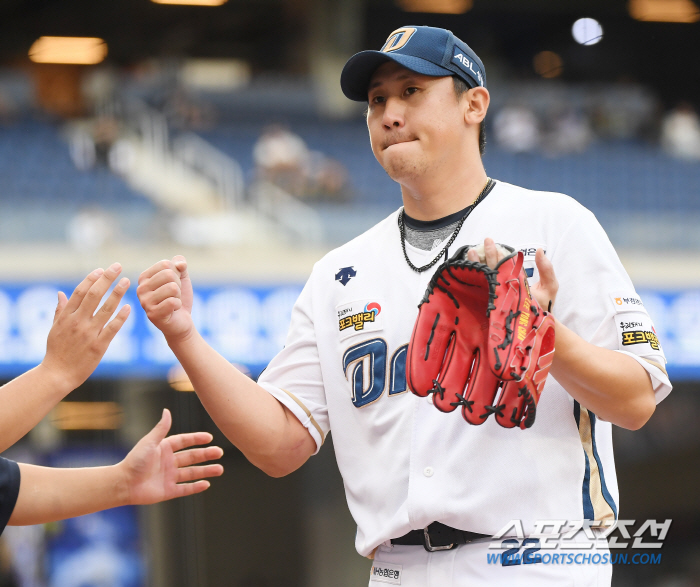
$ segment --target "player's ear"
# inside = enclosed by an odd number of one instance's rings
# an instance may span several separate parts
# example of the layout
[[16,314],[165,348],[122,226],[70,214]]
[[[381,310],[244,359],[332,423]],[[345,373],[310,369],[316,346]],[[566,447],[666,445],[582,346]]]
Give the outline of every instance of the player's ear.
[[464,120],[468,125],[472,125],[480,123],[484,120],[490,103],[490,94],[486,88],[479,86],[470,89],[463,95],[464,105]]

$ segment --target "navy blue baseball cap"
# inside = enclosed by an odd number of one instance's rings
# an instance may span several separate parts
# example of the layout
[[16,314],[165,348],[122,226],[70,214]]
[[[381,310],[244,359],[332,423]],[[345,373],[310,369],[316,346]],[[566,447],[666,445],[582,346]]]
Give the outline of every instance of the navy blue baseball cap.
[[381,50],[368,50],[357,53],[346,62],[341,75],[341,88],[346,97],[355,101],[367,101],[369,82],[376,69],[385,62],[393,61],[414,72],[430,76],[456,76],[462,79],[469,87],[486,86],[485,70],[482,62],[470,47],[448,30],[425,26],[407,26],[398,29],[391,33]]

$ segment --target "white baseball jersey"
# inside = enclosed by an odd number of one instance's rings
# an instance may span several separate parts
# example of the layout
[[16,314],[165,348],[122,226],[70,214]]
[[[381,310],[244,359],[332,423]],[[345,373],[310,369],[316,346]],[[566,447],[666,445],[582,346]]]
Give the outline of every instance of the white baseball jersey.
[[[533,531],[536,519],[614,519],[618,512],[618,493],[612,449],[611,426],[578,404],[550,374],[539,402],[535,424],[527,430],[501,428],[492,417],[477,427],[464,421],[459,410],[448,414],[438,411],[428,398],[419,398],[406,389],[406,352],[421,299],[434,269],[419,274],[410,269],[403,256],[396,212],[370,230],[319,260],[294,308],[285,348],[274,358],[258,382],[297,416],[320,447],[330,430],[351,513],[357,524],[356,549],[366,557],[381,543],[437,521],[459,529],[493,535],[510,520],[521,519],[527,533]],[[538,280],[534,259],[536,248],[542,247],[553,264],[560,286],[553,312],[560,321],[592,344],[630,354],[649,372],[658,402],[672,391],[665,369],[665,359],[650,318],[606,235],[592,213],[565,195],[530,191],[500,181],[467,219],[449,253],[464,245],[481,243],[487,237],[525,251],[525,265],[533,283]],[[436,254],[406,244],[407,254],[415,265],[427,264]]]

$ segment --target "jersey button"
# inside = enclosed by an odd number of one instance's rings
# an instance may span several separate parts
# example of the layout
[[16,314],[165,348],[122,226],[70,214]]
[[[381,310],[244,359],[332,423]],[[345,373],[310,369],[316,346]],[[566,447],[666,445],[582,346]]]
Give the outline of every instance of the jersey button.
[[425,477],[432,477],[434,473],[434,471],[432,467],[426,467],[423,472]]

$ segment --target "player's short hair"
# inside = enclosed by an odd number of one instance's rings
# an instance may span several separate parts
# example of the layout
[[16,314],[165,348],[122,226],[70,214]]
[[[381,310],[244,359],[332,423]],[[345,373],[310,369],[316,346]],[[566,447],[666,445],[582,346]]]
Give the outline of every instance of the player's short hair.
[[[452,76],[454,89],[457,99],[459,100],[463,94],[471,88],[466,83],[464,80],[457,76]],[[486,142],[485,127],[485,123],[483,120],[480,124],[479,137],[479,150],[481,155],[483,156],[485,152]]]

